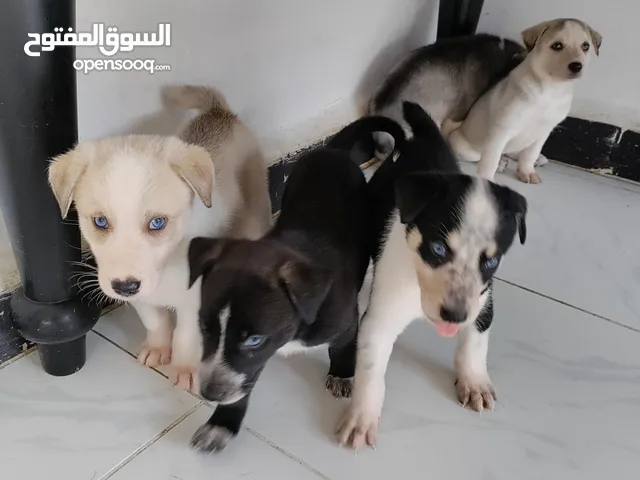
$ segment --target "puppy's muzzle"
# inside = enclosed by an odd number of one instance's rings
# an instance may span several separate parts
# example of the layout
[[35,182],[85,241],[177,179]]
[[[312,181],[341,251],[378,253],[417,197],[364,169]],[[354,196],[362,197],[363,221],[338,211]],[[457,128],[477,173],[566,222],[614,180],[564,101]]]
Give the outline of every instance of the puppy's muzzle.
[[138,293],[141,285],[141,281],[132,277],[127,277],[125,280],[115,279],[111,281],[111,286],[114,292],[119,295],[125,297],[129,297],[134,295]]
[[200,396],[206,400],[212,402],[225,403],[229,400],[234,400],[243,395],[242,388],[237,385],[213,379],[209,379],[201,383],[200,392]]

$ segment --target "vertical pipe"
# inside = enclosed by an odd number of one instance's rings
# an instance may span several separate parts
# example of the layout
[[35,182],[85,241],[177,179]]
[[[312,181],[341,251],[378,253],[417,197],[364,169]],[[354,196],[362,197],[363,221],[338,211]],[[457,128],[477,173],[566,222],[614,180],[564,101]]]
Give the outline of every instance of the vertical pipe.
[[[75,28],[75,0],[19,0],[0,3],[0,51],[3,65],[0,69],[0,203],[18,267],[22,286],[11,298],[11,314],[15,326],[22,336],[36,343],[45,371],[53,375],[69,375],[83,367],[86,357],[86,334],[97,321],[100,309],[81,304],[72,276],[77,267],[73,263],[81,260],[80,235],[75,211],[63,222],[56,202],[47,182],[46,169],[51,158],[73,147],[77,139],[76,75],[73,65],[75,53],[73,46],[58,47],[39,56],[28,56],[24,49],[29,33],[53,33],[55,27]],[[35,45],[31,50],[40,51]]]

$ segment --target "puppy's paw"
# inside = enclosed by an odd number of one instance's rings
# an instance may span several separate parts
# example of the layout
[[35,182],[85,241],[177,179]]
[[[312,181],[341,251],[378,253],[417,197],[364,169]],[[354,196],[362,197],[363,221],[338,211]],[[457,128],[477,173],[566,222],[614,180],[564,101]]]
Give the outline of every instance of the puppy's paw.
[[456,382],[457,397],[463,407],[468,407],[477,412],[481,412],[484,410],[493,410],[495,406],[496,394],[491,382],[488,377],[481,379],[473,379],[469,377],[460,377]]
[[196,450],[203,452],[214,452],[223,450],[235,436],[235,434],[223,426],[216,426],[205,424],[200,426],[191,439],[190,446]]
[[339,398],[349,398],[351,395],[353,384],[353,378],[346,378],[338,377],[331,375],[327,375],[326,382],[326,388],[332,393],[334,397]]
[[377,437],[379,419],[379,415],[368,410],[351,405],[337,426],[335,433],[340,444],[351,448],[357,450],[365,444],[375,449],[375,444]]
[[545,156],[541,154],[535,162],[534,165],[534,167],[541,167],[549,163],[549,161],[546,156]]
[[175,386],[192,393],[197,394],[199,388],[197,384],[197,377],[196,373],[197,367],[189,366],[173,366],[170,372],[169,379]]
[[170,363],[172,350],[170,345],[158,346],[152,346],[145,342],[142,346],[139,354],[137,358],[138,362],[148,367],[154,367]]
[[510,159],[510,158],[505,155],[502,155],[499,162],[497,170],[498,173],[504,173],[508,166]]
[[524,172],[518,171],[517,176],[520,181],[524,183],[537,184],[541,183],[541,179],[540,178],[536,172]]

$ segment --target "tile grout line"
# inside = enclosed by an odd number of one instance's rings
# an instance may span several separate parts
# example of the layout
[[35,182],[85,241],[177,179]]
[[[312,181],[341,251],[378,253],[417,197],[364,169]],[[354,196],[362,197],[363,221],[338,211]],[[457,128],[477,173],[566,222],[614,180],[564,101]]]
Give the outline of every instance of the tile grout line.
[[192,407],[150,439],[140,446],[124,459],[99,478],[98,480],[106,480],[110,478],[136,458],[151,446],[167,434],[191,415],[203,404],[199,402]]
[[543,298],[570,308],[593,317],[600,319],[617,326],[627,329],[636,333],[640,333],[640,329],[633,327],[596,313],[591,312],[585,309],[564,301],[536,291],[532,289],[507,280],[497,277],[493,277],[497,280],[503,283],[514,287]]
[[[186,392],[199,400],[193,409],[171,424],[157,436],[152,439],[139,448],[125,460],[98,480],[106,480],[152,444],[159,440],[163,436],[185,419],[198,407],[206,403],[190,392]],[[333,480],[309,464],[270,440],[266,437],[246,425],[242,429],[273,449],[281,453],[324,480]],[[137,358],[134,354],[99,332],[92,330],[98,336],[133,358]],[[167,376],[154,368],[150,368],[155,372],[167,380]]]
[[297,463],[304,468],[308,470],[320,478],[324,480],[332,480],[332,479],[305,461],[299,458],[274,442],[273,442],[266,437],[249,427],[245,425],[244,430],[255,437],[259,440],[266,444],[273,449],[284,455],[291,460]]

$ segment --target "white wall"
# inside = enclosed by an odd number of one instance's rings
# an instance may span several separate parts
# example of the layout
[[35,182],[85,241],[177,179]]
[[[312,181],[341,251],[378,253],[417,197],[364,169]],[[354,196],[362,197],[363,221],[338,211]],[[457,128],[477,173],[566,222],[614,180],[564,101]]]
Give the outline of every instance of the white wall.
[[578,18],[586,22],[603,35],[603,42],[599,56],[594,59],[587,74],[578,87],[574,101],[572,115],[582,118],[601,121],[640,131],[640,52],[638,48],[638,28],[640,17],[640,0],[485,0],[483,11],[478,30],[512,37],[520,40],[520,31],[541,21],[564,17]]
[[[96,72],[78,75],[80,138],[87,139],[122,133],[172,133],[177,121],[162,110],[159,94],[161,86],[172,83],[196,83],[213,84],[223,91],[231,105],[252,128],[263,142],[268,156],[273,158],[319,139],[357,116],[358,93],[370,91],[371,79],[378,79],[400,52],[434,40],[438,0],[93,0],[77,1],[77,30],[90,30],[92,22],[101,22],[118,27],[122,31],[156,31],[159,22],[170,22],[172,26],[172,46],[162,48],[144,47],[112,58],[155,58],[158,64],[171,64],[171,71],[150,74],[135,72]],[[77,49],[78,58],[104,58],[95,48],[82,47]]]

